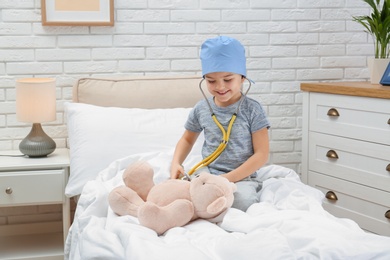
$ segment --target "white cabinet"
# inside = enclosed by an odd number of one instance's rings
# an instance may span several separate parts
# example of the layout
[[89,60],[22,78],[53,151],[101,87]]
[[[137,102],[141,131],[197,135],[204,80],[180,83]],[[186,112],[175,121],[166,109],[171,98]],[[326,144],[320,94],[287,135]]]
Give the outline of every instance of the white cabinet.
[[[15,207],[33,205],[62,204],[62,213],[63,217],[62,221],[56,221],[41,223],[16,224],[0,225],[0,259],[63,259],[64,251],[64,242],[66,238],[70,224],[70,212],[69,199],[65,197],[64,190],[68,179],[69,169],[69,157],[67,149],[58,149],[53,153],[44,158],[10,157],[4,156],[0,157],[0,207]],[[15,151],[2,151],[1,154],[15,154]]]
[[390,236],[390,87],[385,87],[358,82],[349,82],[345,83],[302,83],[303,98],[302,181],[321,190],[327,196],[323,206],[335,216],[353,219],[365,230],[375,233]]

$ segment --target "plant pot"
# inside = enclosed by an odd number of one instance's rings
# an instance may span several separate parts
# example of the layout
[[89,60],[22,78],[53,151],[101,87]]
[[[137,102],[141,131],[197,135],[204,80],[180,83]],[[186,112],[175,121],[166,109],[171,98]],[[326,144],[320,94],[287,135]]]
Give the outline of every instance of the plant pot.
[[370,74],[370,80],[372,84],[379,84],[380,81],[390,61],[390,59],[384,59],[368,58],[367,63],[368,61],[368,66]]

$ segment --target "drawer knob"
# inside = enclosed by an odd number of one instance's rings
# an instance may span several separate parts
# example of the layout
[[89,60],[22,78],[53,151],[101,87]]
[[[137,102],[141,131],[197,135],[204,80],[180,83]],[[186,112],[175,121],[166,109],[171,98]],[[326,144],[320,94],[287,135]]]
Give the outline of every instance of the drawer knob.
[[6,188],[5,192],[7,193],[5,194],[12,194],[13,191],[11,187],[7,187],[9,188]]
[[385,217],[388,219],[390,219],[390,210],[388,210],[387,212],[386,210]]
[[333,191],[328,191],[325,196],[327,199],[333,201],[337,201],[338,199],[336,195]]
[[326,155],[326,157],[330,158],[331,159],[337,159],[339,158],[337,153],[333,150],[329,150]]
[[386,168],[387,169],[385,170],[390,172],[390,164],[388,164]]
[[332,108],[328,110],[327,115],[331,117],[337,117],[339,116],[339,112],[336,110],[338,109]]
[[390,125],[390,118],[389,118],[387,123]]

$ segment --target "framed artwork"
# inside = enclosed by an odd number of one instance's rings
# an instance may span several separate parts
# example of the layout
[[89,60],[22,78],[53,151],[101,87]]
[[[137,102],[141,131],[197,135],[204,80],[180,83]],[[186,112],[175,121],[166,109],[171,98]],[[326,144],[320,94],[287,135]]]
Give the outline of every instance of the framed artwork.
[[380,81],[381,86],[382,85],[389,86],[390,84],[390,63],[389,63]]
[[42,24],[46,26],[114,26],[114,0],[41,0],[41,6]]

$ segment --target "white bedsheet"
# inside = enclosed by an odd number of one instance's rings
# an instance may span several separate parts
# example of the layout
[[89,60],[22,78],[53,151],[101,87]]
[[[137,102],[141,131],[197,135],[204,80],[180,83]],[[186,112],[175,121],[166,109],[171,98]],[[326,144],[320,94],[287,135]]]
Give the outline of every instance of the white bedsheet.
[[[96,180],[87,183],[79,200],[74,221],[69,232],[65,248],[65,259],[77,260],[98,259],[120,259],[173,260],[180,259],[209,260],[294,259],[390,259],[390,238],[366,233],[353,221],[334,217],[325,211],[321,205],[323,194],[319,191],[301,183],[298,176],[294,171],[275,165],[265,167],[261,172],[264,181],[260,202],[252,205],[246,213],[233,208],[229,210],[222,223],[214,224],[204,220],[196,220],[185,226],[171,229],[162,236],[157,236],[155,232],[139,225],[136,218],[129,216],[118,216],[112,212],[108,205],[107,196],[111,189],[123,183],[121,178],[124,167],[137,160],[147,160],[154,167],[156,184],[169,177],[168,171],[172,153],[149,153],[130,156],[113,162],[108,168],[101,172]],[[184,164],[187,169],[198,161],[199,157],[193,156]]]

